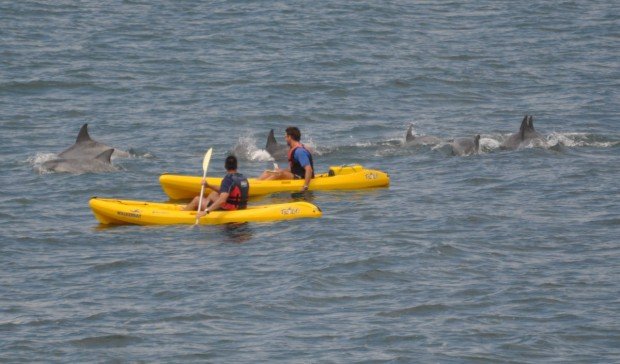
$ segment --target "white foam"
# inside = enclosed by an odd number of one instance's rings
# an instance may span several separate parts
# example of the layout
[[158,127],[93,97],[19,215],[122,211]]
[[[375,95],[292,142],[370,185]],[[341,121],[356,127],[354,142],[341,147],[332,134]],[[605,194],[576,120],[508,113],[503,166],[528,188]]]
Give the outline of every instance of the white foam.
[[36,153],[34,156],[27,158],[26,162],[30,164],[34,167],[39,167],[44,163],[48,161],[58,158],[56,153],[44,153],[38,152],[40,153]]
[[315,155],[321,155],[323,154],[323,150],[318,148],[314,142],[311,136],[305,135],[303,137],[302,144],[309,149],[310,152]]
[[362,142],[356,142],[352,145],[355,147],[365,148],[369,147],[374,146],[374,143],[370,141],[364,141]]
[[583,144],[574,139],[567,137],[567,135],[559,133],[550,133],[546,138],[546,144],[549,146],[559,145],[563,145],[567,147],[572,147],[583,146]]
[[[559,145],[567,147],[594,147],[605,148],[614,146],[620,144],[620,141],[601,141],[595,140],[593,135],[587,133],[565,132],[553,132],[545,136],[543,140],[537,139],[524,143],[519,146],[520,149],[529,148],[552,148]],[[503,142],[509,138],[511,134],[502,134],[498,135],[488,135],[481,138],[480,145],[486,150],[493,150],[499,148]]]
[[551,144],[547,141],[542,139],[531,139],[526,142],[526,143],[522,142],[519,146],[519,149],[544,148],[545,149],[552,147],[556,144]]
[[442,149],[447,146],[450,145],[450,142],[443,140],[441,142],[437,144],[432,147],[431,146],[431,150],[438,150]]
[[118,158],[130,158],[138,155],[135,155],[130,152],[114,148],[114,152],[112,153],[111,160],[114,160]]
[[35,171],[40,174],[50,174],[54,172],[43,167],[44,163],[58,158],[57,154],[53,153],[43,153],[39,152],[33,156],[28,158],[27,161],[30,165],[31,164],[34,170]]
[[256,161],[266,162],[267,161],[274,161],[274,158],[267,151],[262,149],[257,149],[259,150],[252,151],[250,157],[251,160]]
[[499,148],[501,144],[502,143],[498,140],[488,137],[481,137],[480,140],[480,145],[481,149],[488,150],[494,150]]
[[264,162],[267,161],[272,161],[274,160],[270,154],[266,150],[258,148],[256,145],[256,139],[252,137],[248,136],[240,136],[236,144],[233,149],[234,154],[239,158],[242,158],[247,160]]
[[591,138],[589,134],[585,133],[553,132],[547,136],[547,143],[550,145],[556,145],[559,143],[567,147],[598,147],[602,148],[611,147],[616,145],[620,142],[614,141],[596,141]]

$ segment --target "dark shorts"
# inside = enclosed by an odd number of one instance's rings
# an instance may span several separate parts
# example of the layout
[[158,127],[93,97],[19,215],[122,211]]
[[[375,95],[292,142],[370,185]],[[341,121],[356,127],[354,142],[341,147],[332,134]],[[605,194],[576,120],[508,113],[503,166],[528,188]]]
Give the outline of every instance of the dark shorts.
[[[213,211],[230,211],[237,210],[236,206],[225,203],[215,210]],[[209,206],[211,205],[210,203]]]
[[296,180],[300,179],[304,179],[304,177],[294,174],[293,175],[293,179]]

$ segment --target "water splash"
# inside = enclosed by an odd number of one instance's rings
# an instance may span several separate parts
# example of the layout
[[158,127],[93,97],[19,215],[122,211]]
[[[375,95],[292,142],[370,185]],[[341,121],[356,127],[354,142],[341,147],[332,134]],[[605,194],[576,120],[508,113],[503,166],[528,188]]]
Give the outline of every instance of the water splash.
[[53,153],[46,153],[38,152],[33,156],[29,157],[26,161],[28,163],[32,165],[33,167],[38,166],[46,162],[57,158],[57,154]]
[[131,148],[126,152],[122,151],[120,152],[127,153],[127,156],[121,155],[115,157],[117,151],[120,151],[116,149],[115,150],[115,151],[112,156],[112,160],[113,160],[119,157],[130,158],[138,158],[151,159],[156,157],[153,153],[146,151],[145,152]]
[[[568,132],[552,132],[544,137],[544,139],[535,139],[521,145],[519,149],[539,148],[550,149],[554,149],[561,146],[570,148],[581,147],[608,148],[620,145],[620,141],[610,140],[601,136],[586,133]],[[502,143],[513,134],[492,134],[483,136],[480,142],[481,148],[490,151],[499,149]]]
[[57,154],[53,153],[45,153],[39,152],[32,156],[26,159],[26,163],[28,163],[36,173],[41,174],[50,174],[54,172],[43,167],[44,163],[58,158]]
[[553,145],[561,144],[567,147],[587,147],[606,148],[613,147],[620,144],[620,141],[616,141],[606,140],[602,137],[586,133],[556,132],[551,132],[546,138],[548,144]]
[[480,141],[480,151],[490,151],[495,150],[500,148],[501,142],[498,140],[491,138],[492,137],[481,136]]
[[255,138],[248,136],[241,136],[235,145],[232,150],[233,154],[239,158],[251,161],[259,161],[261,162],[274,161],[274,158],[264,149],[258,148],[256,145],[257,141]]

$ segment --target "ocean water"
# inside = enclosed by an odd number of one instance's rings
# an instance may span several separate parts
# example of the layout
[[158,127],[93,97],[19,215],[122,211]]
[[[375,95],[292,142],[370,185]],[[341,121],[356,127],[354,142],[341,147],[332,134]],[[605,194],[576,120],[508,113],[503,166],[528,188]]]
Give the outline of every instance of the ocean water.
[[[620,9],[615,2],[472,2],[132,1],[81,1],[0,1],[0,254],[0,362],[616,362],[620,361],[620,115]],[[233,226],[106,227],[98,225],[87,204],[91,196],[167,201],[157,182],[161,172],[200,174],[203,153],[211,146],[215,151],[208,175],[223,175],[223,160],[230,151],[239,156],[241,172],[254,177],[273,164],[264,147],[270,128],[280,140],[289,124],[302,129],[302,141],[314,149],[316,170],[325,171],[331,165],[358,163],[390,173],[390,188],[341,192],[316,192],[306,197],[323,209],[324,218]],[[41,165],[72,144],[84,122],[94,139],[130,153],[113,160],[113,172],[73,174],[48,172]],[[528,114],[533,115],[536,129],[545,136],[545,143],[509,151],[498,148]],[[446,144],[453,138],[482,135],[480,154],[454,157]],[[413,123],[415,134],[441,137],[441,146],[419,147],[405,143],[405,131]],[[255,199],[254,204],[290,200],[290,193]]]

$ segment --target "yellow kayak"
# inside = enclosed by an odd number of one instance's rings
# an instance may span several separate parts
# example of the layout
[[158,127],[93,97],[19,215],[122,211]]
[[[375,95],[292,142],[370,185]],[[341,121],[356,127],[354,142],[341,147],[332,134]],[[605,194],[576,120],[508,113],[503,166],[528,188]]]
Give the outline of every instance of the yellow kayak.
[[[184,205],[141,201],[110,199],[94,197],[88,202],[97,220],[103,224],[126,224],[151,225],[194,224],[196,219],[196,211],[182,211]],[[245,209],[232,211],[214,211],[199,219],[199,224],[217,224],[287,220],[301,218],[317,218],[322,216],[321,210],[313,204],[303,201],[267,205],[249,206]]]
[[[388,174],[377,170],[367,169],[360,165],[350,165],[346,166],[331,166],[328,173],[318,174],[310,181],[309,190],[348,190],[381,187],[389,186],[390,179]],[[162,189],[171,199],[187,199],[199,195],[201,187],[201,176],[162,174],[159,179]],[[300,191],[304,184],[304,180],[284,180],[266,181],[249,178],[249,196],[258,196],[281,192],[295,192]],[[212,185],[220,186],[222,178],[207,177],[207,182]]]

